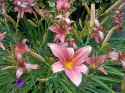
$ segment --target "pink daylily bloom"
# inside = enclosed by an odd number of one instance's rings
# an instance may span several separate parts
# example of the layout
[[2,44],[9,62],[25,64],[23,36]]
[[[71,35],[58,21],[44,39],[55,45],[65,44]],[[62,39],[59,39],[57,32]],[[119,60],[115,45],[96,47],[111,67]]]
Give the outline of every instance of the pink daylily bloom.
[[18,40],[15,40],[16,44],[15,51],[15,56],[19,58],[23,56],[21,55],[29,51],[30,50],[26,44],[25,46],[25,44],[27,40],[28,39],[23,39],[21,44]]
[[38,64],[34,64],[26,63],[26,60],[22,58],[18,59],[17,60],[18,66],[16,68],[16,77],[18,78],[22,75],[25,70],[29,71],[37,69],[39,69],[39,65]]
[[56,24],[56,26],[50,26],[49,28],[51,31],[56,33],[56,35],[54,39],[54,42],[59,38],[62,43],[64,43],[65,38],[68,31],[71,30],[71,27],[67,26],[68,27],[59,26],[61,25]]
[[114,52],[110,52],[109,55],[109,57],[112,59],[110,60],[114,62],[121,61],[122,62],[123,68],[124,70],[125,68],[125,52],[120,52],[122,51],[115,50]]
[[69,18],[70,14],[70,12],[65,13],[67,14],[60,14],[55,17],[58,18],[59,18],[59,23],[64,23],[65,22],[69,25],[73,22],[75,21],[71,21]]
[[68,0],[57,0],[57,4],[56,7],[58,11],[62,10],[66,10],[70,7],[70,3],[68,3]]
[[75,42],[75,39],[71,38],[65,40],[67,41],[63,43],[61,42],[58,44],[62,47],[66,47],[65,48],[69,46],[70,47],[71,47],[75,50],[79,49],[78,48],[78,47]]
[[32,13],[32,8],[31,7],[34,1],[35,0],[14,0],[14,4],[17,5],[14,9],[15,12],[18,11],[18,16],[19,18],[23,18],[24,14],[24,12],[27,12]]
[[116,25],[115,28],[116,26],[115,31],[117,31],[122,29],[122,12],[118,11],[116,11],[116,14],[113,18],[113,23]]
[[52,69],[53,73],[56,73],[63,70],[65,71],[65,73],[70,80],[77,86],[79,86],[79,84],[80,84],[82,80],[82,76],[81,72],[86,73],[84,74],[88,74],[88,69],[86,65],[82,64],[88,56],[91,51],[92,47],[91,49],[91,46],[87,46],[79,49],[74,53],[74,49],[72,48],[65,48],[53,43],[54,44],[48,44],[48,45],[55,56],[59,58],[59,61],[55,63],[52,65]]
[[1,47],[4,51],[5,49],[5,48],[3,44],[2,45],[2,41],[6,34],[6,32],[2,33],[0,33],[0,49]]
[[98,43],[99,43],[103,41],[104,37],[103,30],[105,29],[101,26],[100,26],[99,22],[96,18],[95,20],[95,27],[94,25],[93,30],[90,36],[90,38],[94,38],[97,44]]
[[95,68],[96,68],[102,72],[106,75],[108,75],[108,74],[102,66],[103,63],[106,58],[106,55],[104,54],[97,57],[96,58],[96,54],[92,57],[90,57],[86,58],[86,63],[90,65],[90,67]]

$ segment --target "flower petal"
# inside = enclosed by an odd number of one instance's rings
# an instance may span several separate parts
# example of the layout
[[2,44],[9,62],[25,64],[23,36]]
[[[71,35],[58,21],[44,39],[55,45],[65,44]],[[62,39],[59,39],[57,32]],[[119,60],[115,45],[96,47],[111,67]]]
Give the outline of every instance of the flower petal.
[[59,38],[62,43],[64,43],[66,35],[65,34],[61,34]]
[[104,61],[106,58],[106,54],[104,54],[97,57],[97,66],[101,66],[101,65]]
[[75,65],[81,65],[85,60],[88,56],[92,49],[92,47],[91,46],[88,46],[81,48],[76,51],[74,55],[75,63]]
[[3,44],[1,42],[0,44],[0,49],[1,47],[4,51],[5,49],[5,48]]
[[125,61],[123,60],[119,60],[122,62],[123,68],[124,70],[125,68]]
[[34,69],[39,69],[39,65],[37,64],[35,64],[25,63],[25,67],[27,71],[30,71]]
[[82,76],[81,72],[75,69],[65,69],[65,72],[69,79],[77,86],[79,86],[82,80]]
[[101,66],[97,69],[99,70],[105,74],[105,75],[109,75],[108,74],[102,66]]
[[52,43],[51,44],[49,43],[48,45],[53,53],[56,57],[59,57],[61,63],[62,62],[66,62],[69,57],[69,55],[67,49],[56,44]]
[[21,67],[17,67],[19,68],[16,70],[16,77],[19,78],[23,73],[25,69]]
[[86,63],[90,65],[96,62],[94,60],[92,57],[87,57],[86,59]]
[[55,63],[51,66],[52,68],[53,73],[56,73],[60,71],[64,70],[63,64],[62,63],[58,61],[58,62]]
[[75,66],[74,68],[79,71],[85,73],[83,74],[88,74],[88,70],[89,71],[87,66],[83,64],[79,66]]

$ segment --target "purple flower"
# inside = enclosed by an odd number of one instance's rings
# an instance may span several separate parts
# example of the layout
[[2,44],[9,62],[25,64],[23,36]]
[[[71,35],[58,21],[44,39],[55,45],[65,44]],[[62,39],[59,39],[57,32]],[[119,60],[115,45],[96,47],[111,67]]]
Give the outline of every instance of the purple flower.
[[19,88],[20,87],[24,84],[24,80],[22,78],[18,78],[20,79],[17,79],[16,84]]

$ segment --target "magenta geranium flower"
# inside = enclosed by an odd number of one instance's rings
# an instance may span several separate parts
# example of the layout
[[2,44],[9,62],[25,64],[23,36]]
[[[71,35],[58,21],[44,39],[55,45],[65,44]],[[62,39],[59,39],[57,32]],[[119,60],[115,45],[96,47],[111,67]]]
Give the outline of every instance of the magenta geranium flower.
[[53,73],[56,73],[63,70],[65,71],[65,73],[70,80],[77,86],[79,86],[79,84],[80,84],[82,80],[82,76],[81,72],[86,73],[84,74],[88,74],[88,70],[87,66],[83,64],[85,61],[85,60],[88,56],[92,48],[90,47],[92,46],[88,46],[78,49],[74,54],[74,49],[72,48],[68,48],[60,47],[59,45],[52,43],[54,44],[48,44],[48,45],[55,56],[59,58],[59,61],[55,63],[52,65],[52,69]]
[[54,40],[54,43],[58,38],[63,44],[65,39],[65,38],[68,31],[71,30],[71,27],[69,26],[64,27],[60,25],[56,24],[56,26],[50,26],[49,28],[51,31],[56,33]]
[[27,40],[28,39],[23,39],[21,44],[18,40],[15,40],[16,44],[15,51],[15,56],[20,58],[21,57],[23,56],[21,55],[29,51],[30,50],[26,44],[25,46],[25,44]]
[[5,49],[5,48],[2,42],[2,41],[6,34],[6,32],[2,33],[0,33],[0,49],[1,47],[4,51]]
[[86,58],[86,63],[90,65],[90,67],[95,68],[96,68],[102,72],[106,75],[108,75],[108,74],[102,66],[102,65],[104,62],[106,58],[106,55],[104,54],[97,57],[96,56],[96,52],[94,52],[93,57],[90,57]]
[[57,0],[57,4],[56,7],[58,11],[62,10],[66,10],[70,7],[70,3],[68,3],[68,0]]
[[22,75],[25,70],[30,71],[35,69],[39,69],[39,65],[37,64],[35,64],[27,63],[25,59],[23,58],[19,58],[21,59],[17,59],[18,66],[16,68],[16,77],[18,78]]
[[33,4],[34,0],[14,0],[14,3],[16,6],[14,9],[15,12],[18,11],[18,16],[19,18],[23,18],[24,14],[24,12],[27,12],[32,13],[32,10],[31,5]]

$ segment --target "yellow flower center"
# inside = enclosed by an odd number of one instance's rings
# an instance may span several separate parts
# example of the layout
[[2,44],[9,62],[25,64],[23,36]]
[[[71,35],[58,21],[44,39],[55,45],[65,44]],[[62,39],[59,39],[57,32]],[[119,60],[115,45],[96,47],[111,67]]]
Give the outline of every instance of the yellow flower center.
[[71,69],[74,65],[75,60],[74,57],[71,61],[67,62],[68,61],[64,62],[64,66],[67,68]]
[[92,68],[96,68],[96,65],[98,64],[94,63],[89,66]]

